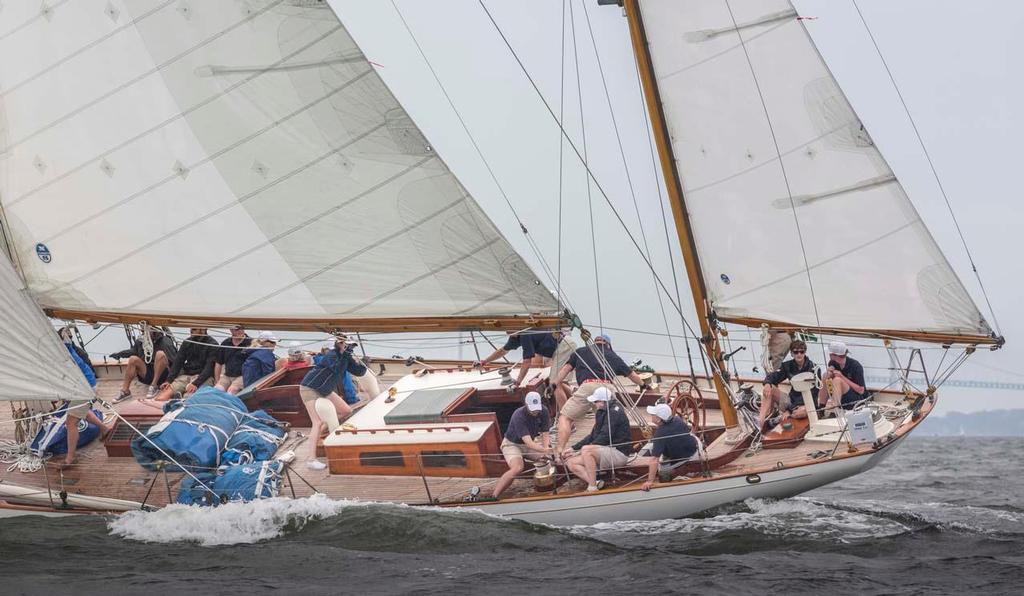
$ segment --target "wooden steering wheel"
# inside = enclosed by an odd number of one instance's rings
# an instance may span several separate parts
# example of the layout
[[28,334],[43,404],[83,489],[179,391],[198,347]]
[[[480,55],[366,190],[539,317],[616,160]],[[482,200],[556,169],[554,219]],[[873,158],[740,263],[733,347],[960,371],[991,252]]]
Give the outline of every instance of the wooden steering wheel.
[[671,405],[673,413],[680,416],[690,426],[693,433],[699,433],[706,425],[706,412],[703,399],[698,389],[690,380],[683,379],[673,384],[665,394]]

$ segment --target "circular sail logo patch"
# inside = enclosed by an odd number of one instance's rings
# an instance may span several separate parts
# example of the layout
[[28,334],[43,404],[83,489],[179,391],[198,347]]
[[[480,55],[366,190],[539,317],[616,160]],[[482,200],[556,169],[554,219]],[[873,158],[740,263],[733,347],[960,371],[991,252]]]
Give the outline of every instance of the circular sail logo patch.
[[52,256],[49,249],[45,244],[41,243],[37,243],[35,247],[35,251],[39,259],[44,263],[50,263],[52,260]]

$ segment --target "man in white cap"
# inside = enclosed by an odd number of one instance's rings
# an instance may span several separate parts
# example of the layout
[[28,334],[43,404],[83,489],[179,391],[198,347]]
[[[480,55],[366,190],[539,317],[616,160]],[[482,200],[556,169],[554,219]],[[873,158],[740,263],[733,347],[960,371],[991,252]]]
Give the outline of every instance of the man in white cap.
[[674,414],[670,406],[664,403],[660,403],[653,406],[648,406],[646,410],[656,428],[651,440],[651,456],[649,460],[648,476],[646,481],[642,486],[643,490],[648,491],[656,480],[660,468],[670,472],[677,464],[689,460],[698,449],[698,442],[696,437],[691,433],[691,429],[681,417]]
[[571,372],[575,371],[578,387],[560,410],[558,418],[558,452],[563,451],[568,443],[573,423],[578,422],[591,410],[591,403],[589,399],[600,387],[610,391],[615,390],[614,381],[617,376],[625,376],[642,388],[646,386],[642,378],[612,350],[610,338],[605,334],[595,337],[593,345],[579,348],[569,356],[568,360],[555,375],[552,384],[557,387]]
[[857,361],[850,357],[845,343],[837,340],[829,344],[829,358],[828,367],[823,375],[826,391],[820,391],[818,399],[819,407],[825,407],[827,402],[828,408],[833,409],[840,405],[845,409],[850,409],[857,403],[865,399],[865,383],[863,366]]
[[496,500],[525,468],[524,458],[535,461],[551,453],[550,437],[548,430],[551,424],[550,416],[543,404],[539,393],[531,391],[525,397],[525,404],[514,411],[501,444],[501,451],[510,469],[498,479],[494,487],[493,496]]
[[625,466],[632,451],[632,440],[629,420],[622,406],[613,399],[611,391],[606,387],[599,387],[586,399],[597,408],[591,433],[575,444],[572,449],[564,451],[562,455],[569,470],[587,483],[587,491],[591,492],[603,489],[603,481],[598,481],[596,477],[599,470],[607,470]]

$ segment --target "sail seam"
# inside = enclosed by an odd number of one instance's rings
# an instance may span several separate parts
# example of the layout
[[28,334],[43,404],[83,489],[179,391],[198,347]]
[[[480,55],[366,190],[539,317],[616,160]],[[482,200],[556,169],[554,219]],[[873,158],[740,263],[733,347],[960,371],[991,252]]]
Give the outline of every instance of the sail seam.
[[267,69],[240,80],[221,91],[178,113],[173,116],[101,153],[89,158],[73,168],[54,178],[27,191],[23,194],[9,202],[7,206],[12,207],[51,186],[80,171],[97,160],[103,159],[137,141],[163,129],[167,126],[220,99],[229,95],[236,90],[270,71],[272,67],[283,63],[309,49],[342,28],[339,26],[329,31],[272,64]]
[[114,88],[100,96],[59,117],[8,146],[4,151],[8,152],[80,113],[96,105],[130,87],[142,80],[161,71],[165,68],[197,50],[204,47],[226,35],[235,29],[254,19],[279,4],[283,0],[276,0],[263,8],[248,15],[243,19],[220,31],[214,35],[161,63],[154,68]]
[[[739,40],[765,115],[766,120],[778,158],[778,162],[789,198],[806,274],[809,286],[811,302],[816,322],[819,327],[821,324],[811,271],[808,260],[805,243],[795,204],[788,174],[782,159],[781,151],[770,114],[745,41],[741,32],[737,29],[736,34]],[[729,0],[725,0],[725,4],[733,24],[738,25]],[[787,23],[799,23],[795,18]]]
[[200,221],[214,216],[234,207],[240,207],[243,203],[269,189],[318,164],[324,160],[350,146],[366,138],[387,125],[382,123],[354,138],[338,148],[332,148],[313,160],[293,170],[279,178],[240,197],[235,200],[185,224],[154,240],[147,243],[72,280],[68,283],[73,284],[113,265],[126,260],[170,238],[191,227]]

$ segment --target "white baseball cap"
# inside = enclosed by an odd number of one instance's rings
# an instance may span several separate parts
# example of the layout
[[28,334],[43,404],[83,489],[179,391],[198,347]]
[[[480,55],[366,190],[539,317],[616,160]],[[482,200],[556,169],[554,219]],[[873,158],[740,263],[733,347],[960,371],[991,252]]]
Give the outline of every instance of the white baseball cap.
[[587,397],[587,400],[592,403],[601,402],[606,402],[610,401],[611,397],[611,392],[605,387],[600,387],[595,390],[593,394]]
[[837,340],[830,342],[829,347],[829,353],[838,355],[842,356],[847,354],[848,349],[845,343]]
[[529,411],[539,411],[543,410],[542,398],[538,392],[530,391],[525,398],[525,403]]
[[267,331],[262,331],[258,337],[258,341],[268,341],[272,342],[277,343],[278,341],[277,337],[271,332]]
[[288,352],[289,356],[301,355],[303,352],[302,348],[299,346],[293,346],[288,349]]
[[648,406],[646,409],[647,413],[651,415],[656,416],[662,420],[667,421],[671,419],[673,415],[671,407],[668,404],[660,403],[653,406]]

